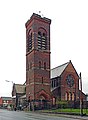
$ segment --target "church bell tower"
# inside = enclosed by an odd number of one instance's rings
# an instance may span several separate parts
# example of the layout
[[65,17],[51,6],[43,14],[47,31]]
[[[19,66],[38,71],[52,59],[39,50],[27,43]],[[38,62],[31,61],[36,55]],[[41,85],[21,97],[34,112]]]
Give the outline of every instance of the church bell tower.
[[51,97],[51,93],[50,88],[51,84],[50,83],[50,28],[51,20],[47,18],[43,17],[40,16],[40,15],[33,13],[29,20],[27,21],[25,25],[26,27],[26,92],[27,100],[33,101],[37,102],[42,100],[46,101],[50,101]]

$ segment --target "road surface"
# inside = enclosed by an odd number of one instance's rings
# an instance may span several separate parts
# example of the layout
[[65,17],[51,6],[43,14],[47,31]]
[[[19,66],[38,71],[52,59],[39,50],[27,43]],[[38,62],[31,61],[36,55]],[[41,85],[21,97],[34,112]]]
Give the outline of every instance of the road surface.
[[[55,115],[57,116],[44,114],[30,112],[26,113],[28,112],[18,111],[12,111],[4,110],[0,109],[0,120],[74,120],[74,118],[62,117]],[[76,119],[75,117],[75,120],[85,120],[82,118],[78,118]]]

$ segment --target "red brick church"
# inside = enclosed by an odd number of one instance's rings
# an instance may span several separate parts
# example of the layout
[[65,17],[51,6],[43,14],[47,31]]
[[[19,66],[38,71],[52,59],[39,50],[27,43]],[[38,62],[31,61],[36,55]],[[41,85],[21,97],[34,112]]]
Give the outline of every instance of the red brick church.
[[[65,100],[66,101],[79,101],[80,99],[79,80],[79,76],[76,70],[71,61],[71,60],[68,62],[55,68],[51,69],[50,66],[50,28],[51,20],[45,17],[40,17],[42,16],[34,13],[33,13],[29,20],[27,21],[25,25],[26,27],[26,89],[24,88],[25,89],[23,94],[24,94],[26,100],[30,103],[33,109],[34,105],[37,107],[42,106],[42,108],[55,103],[57,101]],[[17,96],[15,101],[19,101],[19,102],[16,103],[16,107],[20,103],[20,98],[21,97]],[[85,95],[86,94],[82,93],[84,99],[85,99]],[[25,92],[26,90],[26,95],[25,96]],[[22,91],[19,92],[22,93]],[[14,94],[11,95],[14,96]],[[13,90],[14,92],[14,89]]]
[[[76,70],[71,61],[70,61],[51,70],[50,65],[50,28],[51,20],[47,18],[43,17],[40,16],[40,15],[33,13],[33,14],[28,21],[27,21],[25,25],[26,27],[26,94],[27,100],[33,105],[31,106],[35,105],[38,106],[42,104],[42,107],[45,106],[52,104],[54,100],[63,100],[70,101],[70,100],[74,101],[74,100],[76,101],[80,99],[79,80],[79,76]],[[84,96],[85,98],[85,95]]]
[[66,102],[73,101],[80,101],[80,94],[83,100],[85,100],[85,94],[79,90],[79,76],[74,66],[71,61],[71,60],[68,62],[56,67],[56,68],[51,69],[50,66],[51,61],[50,58],[50,28],[51,20],[45,17],[40,17],[42,16],[34,13],[33,13],[29,20],[27,21],[25,25],[26,27],[26,86],[25,84],[21,85],[18,85],[14,84],[13,86],[12,95],[14,99],[12,100],[16,101],[14,103],[16,107],[20,105],[20,104],[23,105],[27,100],[27,102],[31,107],[33,110],[36,105],[36,108],[46,108],[56,104],[59,101],[68,101]]

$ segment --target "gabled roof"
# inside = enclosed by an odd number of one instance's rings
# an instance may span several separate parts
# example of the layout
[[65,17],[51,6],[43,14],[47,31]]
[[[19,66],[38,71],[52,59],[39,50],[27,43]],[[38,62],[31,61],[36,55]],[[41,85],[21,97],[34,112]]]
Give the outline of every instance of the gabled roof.
[[26,91],[25,90],[26,86],[21,84],[14,84],[16,92],[17,93],[25,93]]
[[52,69],[51,70],[51,78],[54,78],[60,76],[67,66],[68,66],[69,62],[66,63]]
[[69,64],[71,64],[77,76],[79,77],[79,76],[76,70],[71,61],[70,59],[69,62],[66,63],[52,69],[51,70],[51,79],[57,77],[61,76],[62,74]]

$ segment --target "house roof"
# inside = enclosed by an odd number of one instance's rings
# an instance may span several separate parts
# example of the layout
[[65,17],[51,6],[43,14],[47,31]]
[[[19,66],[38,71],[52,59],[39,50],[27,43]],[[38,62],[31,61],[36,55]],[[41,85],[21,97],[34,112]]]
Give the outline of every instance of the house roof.
[[66,63],[52,69],[51,70],[51,79],[56,77],[60,76],[65,69],[68,65],[70,61]]
[[21,84],[15,84],[16,93],[25,93],[26,92],[25,89],[26,86]]
[[20,97],[22,99],[26,98],[26,94]]
[[12,98],[10,97],[1,97],[3,101],[4,100],[12,100]]

